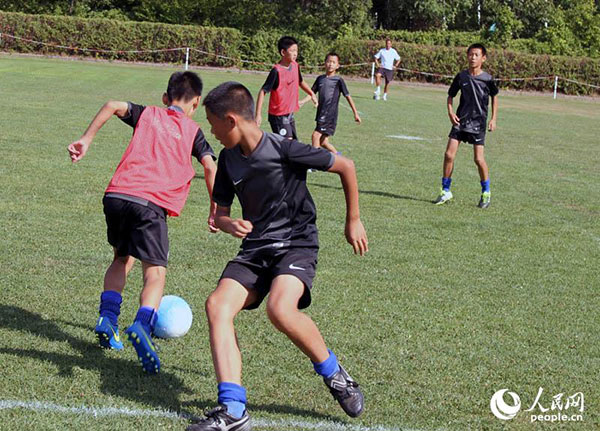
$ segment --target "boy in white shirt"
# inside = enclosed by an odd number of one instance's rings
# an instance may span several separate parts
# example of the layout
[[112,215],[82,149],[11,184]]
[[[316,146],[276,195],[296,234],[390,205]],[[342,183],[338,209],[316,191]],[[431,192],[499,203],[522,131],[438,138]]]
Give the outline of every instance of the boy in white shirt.
[[386,47],[379,50],[374,57],[377,68],[377,72],[375,76],[377,86],[373,97],[376,101],[380,99],[380,87],[382,74],[384,76],[385,82],[383,100],[387,100],[387,92],[389,84],[393,79],[394,69],[398,67],[400,63],[400,57],[397,51],[392,48],[392,42],[390,38],[386,38]]

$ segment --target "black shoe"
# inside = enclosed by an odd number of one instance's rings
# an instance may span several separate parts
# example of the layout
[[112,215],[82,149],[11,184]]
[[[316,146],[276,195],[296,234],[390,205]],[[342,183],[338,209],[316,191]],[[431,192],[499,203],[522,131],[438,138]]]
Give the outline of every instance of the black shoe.
[[339,365],[340,370],[330,378],[324,378],[324,382],[333,396],[338,402],[347,415],[351,417],[358,417],[362,412],[364,408],[364,400],[363,395],[359,387],[358,383],[353,380],[341,365]]
[[219,406],[205,413],[205,418],[187,427],[185,431],[251,431],[250,418],[246,410],[242,417],[238,419],[228,414],[226,406],[219,405]]

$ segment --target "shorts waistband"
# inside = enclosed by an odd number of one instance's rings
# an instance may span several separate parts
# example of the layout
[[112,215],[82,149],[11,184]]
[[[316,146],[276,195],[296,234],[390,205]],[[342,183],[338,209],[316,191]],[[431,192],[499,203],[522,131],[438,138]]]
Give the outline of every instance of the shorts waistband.
[[146,199],[140,197],[119,193],[110,192],[105,194],[105,198],[114,198],[136,203],[140,205],[148,207],[158,212],[166,215],[167,211],[163,208]]

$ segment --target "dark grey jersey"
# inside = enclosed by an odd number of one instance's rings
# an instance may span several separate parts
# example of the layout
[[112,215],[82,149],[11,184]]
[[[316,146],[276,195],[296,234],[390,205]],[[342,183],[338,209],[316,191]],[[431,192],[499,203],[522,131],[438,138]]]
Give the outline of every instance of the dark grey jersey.
[[488,110],[489,98],[497,95],[499,90],[491,75],[486,72],[483,72],[476,76],[472,76],[467,69],[456,75],[448,91],[449,97],[455,97],[460,89],[461,94],[459,106],[456,114],[460,119],[460,130],[472,133],[478,133],[486,128]]
[[223,149],[219,155],[217,172],[213,192],[213,199],[219,206],[230,207],[236,195],[241,205],[243,218],[253,223],[253,230],[242,242],[242,249],[253,249],[266,246],[283,247],[318,247],[318,238],[316,224],[316,209],[306,184],[307,169],[327,170],[334,164],[334,156],[325,150],[300,143],[275,134],[265,132],[260,142],[251,155],[244,156],[239,145],[231,149]]
[[327,77],[326,75],[320,75],[312,86],[312,91],[319,94],[317,113],[316,116],[316,122],[329,123],[337,123],[338,109],[340,94],[341,92],[346,98],[350,94],[342,77],[335,75],[331,77]]

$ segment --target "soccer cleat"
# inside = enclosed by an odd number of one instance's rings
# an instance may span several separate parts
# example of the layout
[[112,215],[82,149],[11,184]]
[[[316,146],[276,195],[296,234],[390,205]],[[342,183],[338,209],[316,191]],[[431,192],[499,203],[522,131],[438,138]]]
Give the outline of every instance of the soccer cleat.
[[359,384],[352,379],[341,365],[339,365],[340,370],[330,378],[324,378],[324,382],[329,389],[335,400],[336,399],[346,414],[352,417],[357,417],[363,412],[364,406],[364,398],[359,386]]
[[480,199],[478,206],[480,208],[484,209],[489,207],[490,206],[491,198],[491,192],[487,191],[489,192],[483,192]]
[[384,93],[383,96],[383,100],[386,101],[387,101],[387,93]]
[[375,92],[373,96],[374,101],[375,100],[379,100],[380,98],[380,97],[379,93]]
[[135,321],[125,332],[127,338],[132,344],[135,349],[140,362],[144,371],[149,374],[157,374],[160,370],[160,362],[156,348],[149,335],[144,329],[142,325],[139,321]]
[[108,318],[101,315],[98,319],[95,329],[95,333],[98,339],[99,343],[101,347],[106,349],[123,350],[123,345],[119,336],[118,327],[112,325],[112,324]]
[[440,205],[445,203],[453,198],[452,191],[448,190],[441,189],[440,193],[434,202],[435,205]]
[[206,417],[191,425],[186,428],[186,431],[251,431],[250,417],[245,410],[242,417],[238,419],[229,414],[226,407],[222,405],[220,405],[204,414]]

